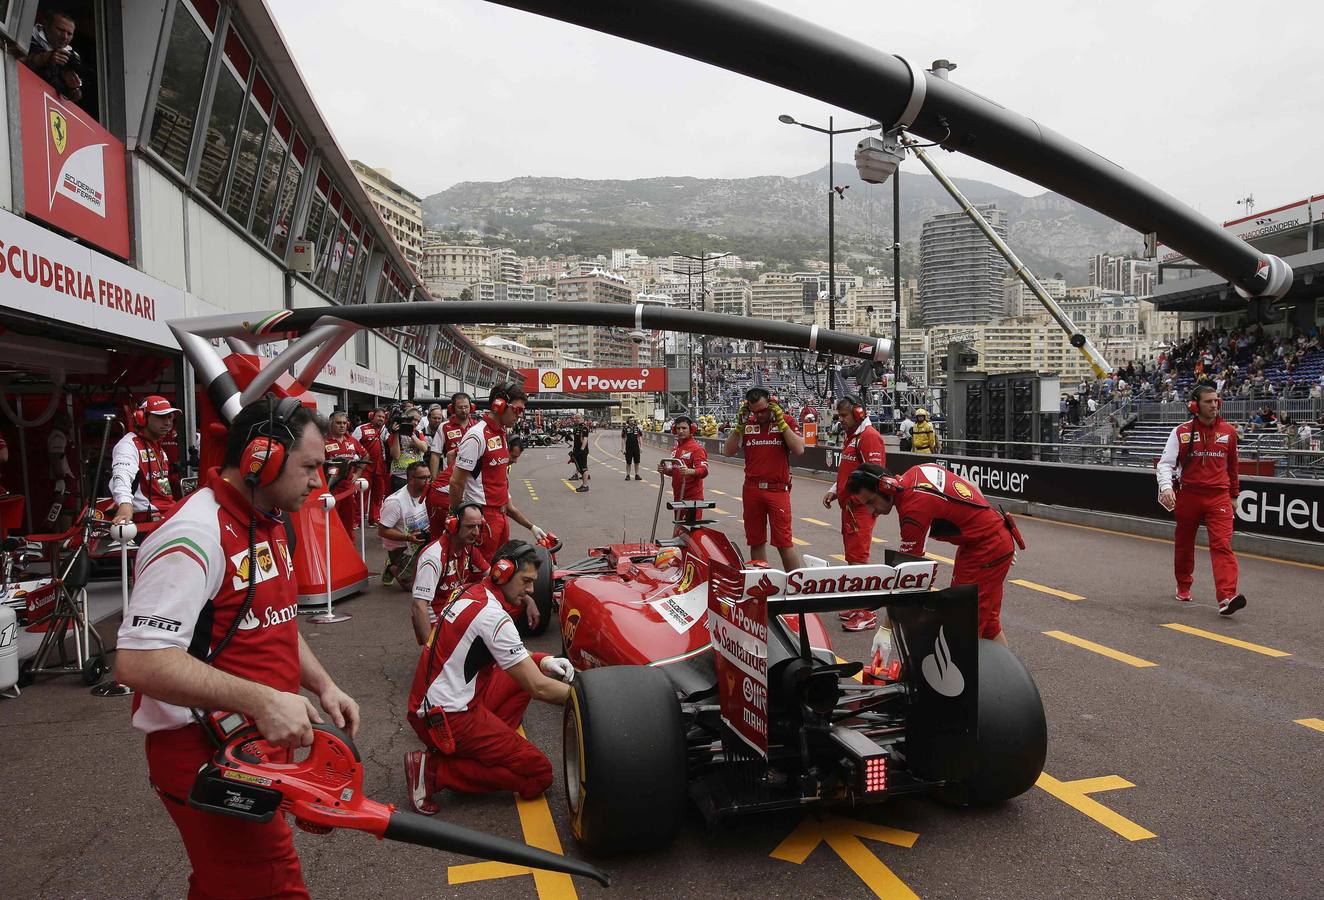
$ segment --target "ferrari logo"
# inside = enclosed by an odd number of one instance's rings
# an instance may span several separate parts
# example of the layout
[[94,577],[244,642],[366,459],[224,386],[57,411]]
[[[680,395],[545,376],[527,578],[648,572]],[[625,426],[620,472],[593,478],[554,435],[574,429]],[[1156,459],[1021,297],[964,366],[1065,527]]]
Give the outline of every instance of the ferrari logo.
[[66,147],[68,137],[66,120],[58,110],[49,110],[49,118],[51,135],[58,155],[62,155]]

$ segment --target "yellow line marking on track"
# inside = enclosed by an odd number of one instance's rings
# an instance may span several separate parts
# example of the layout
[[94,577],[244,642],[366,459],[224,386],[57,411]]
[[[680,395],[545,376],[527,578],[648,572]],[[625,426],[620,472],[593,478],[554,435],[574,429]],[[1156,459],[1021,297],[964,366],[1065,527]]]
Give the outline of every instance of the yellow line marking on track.
[[1012,579],[1011,583],[1033,590],[1055,596],[1068,601],[1077,601],[1087,599],[1083,596],[1021,579]]
[[1314,718],[1306,718],[1302,719],[1294,720],[1295,724],[1299,724],[1317,731],[1324,732],[1324,719]]
[[712,493],[722,496],[730,496],[726,492],[713,488],[715,489],[710,489]]
[[810,546],[809,542],[803,540],[799,538],[793,536],[792,539],[794,545],[801,546]]
[[1248,650],[1272,657],[1289,657],[1290,653],[1278,650],[1262,645],[1256,644],[1178,623],[1165,623],[1160,626]]
[[[1138,540],[1172,545],[1174,540],[1144,535],[1137,535],[1111,529],[1053,520],[1026,515],[1023,517],[1036,522],[1091,531],[1130,538]],[[1238,550],[1235,554],[1240,558],[1247,558],[1265,561],[1302,568],[1324,571],[1324,565],[1315,564],[1271,557],[1258,554],[1249,553]],[[1196,544],[1197,549],[1208,549],[1207,545]]]
[[885,539],[883,539],[875,536],[871,536],[871,539],[873,543],[885,544],[889,542]]
[[1134,784],[1119,776],[1113,775],[1062,782],[1042,771],[1035,785],[1058,799],[1130,841],[1136,841],[1157,837],[1154,833],[1113,811],[1087,796],[1088,794],[1134,787]]
[[720,514],[730,516],[732,514],[721,508],[714,505],[713,511]]
[[929,552],[925,552],[925,556],[930,559],[945,563],[950,565],[954,565],[954,559]]
[[877,898],[911,898],[918,900],[918,895],[911,889],[863,843],[862,838],[911,849],[920,835],[913,832],[827,815],[819,819],[812,815],[805,818],[796,829],[771,852],[770,857],[801,865],[820,844],[827,844]]
[[1156,667],[1157,664],[1067,633],[1060,631],[1045,631],[1045,635],[1099,654],[1138,668]]
[[572,492],[576,492],[576,487],[569,482],[569,481],[565,479],[561,479],[561,482]]
[[[578,896],[570,876],[565,874],[496,862],[481,862],[447,867],[448,883],[453,885],[525,875],[532,875],[539,900],[577,900]],[[516,796],[516,807],[525,841],[529,846],[538,848],[560,855],[564,854],[545,795],[541,795],[527,802]],[[524,731],[521,727],[517,732],[523,736]]]
[[848,562],[845,556],[840,554],[832,554],[831,558],[839,560],[843,562]]
[[801,517],[802,521],[819,526],[829,528],[835,527],[828,523],[818,519],[810,517]]

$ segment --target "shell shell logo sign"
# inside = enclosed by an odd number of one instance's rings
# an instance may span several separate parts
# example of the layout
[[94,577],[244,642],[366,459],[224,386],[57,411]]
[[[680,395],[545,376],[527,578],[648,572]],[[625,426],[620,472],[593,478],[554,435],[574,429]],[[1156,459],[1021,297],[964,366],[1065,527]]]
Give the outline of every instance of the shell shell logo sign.
[[667,370],[662,367],[646,368],[575,368],[553,369],[520,369],[527,392],[602,393],[645,392],[665,391],[667,387]]

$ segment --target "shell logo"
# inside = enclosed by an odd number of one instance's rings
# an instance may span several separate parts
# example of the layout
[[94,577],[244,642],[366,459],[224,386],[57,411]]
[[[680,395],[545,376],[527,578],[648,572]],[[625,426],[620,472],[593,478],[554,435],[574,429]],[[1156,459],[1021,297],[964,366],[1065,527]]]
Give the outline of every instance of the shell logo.
[[965,499],[970,499],[973,495],[971,489],[959,481],[955,481],[953,487],[957,494]]
[[561,378],[559,372],[547,371],[541,375],[540,382],[543,388],[549,390],[555,390],[560,386]]

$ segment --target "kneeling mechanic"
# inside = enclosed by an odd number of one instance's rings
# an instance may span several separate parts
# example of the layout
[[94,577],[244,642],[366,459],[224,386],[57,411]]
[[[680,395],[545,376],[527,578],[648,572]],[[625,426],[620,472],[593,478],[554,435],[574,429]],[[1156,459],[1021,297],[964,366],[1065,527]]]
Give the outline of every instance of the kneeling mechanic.
[[405,753],[406,777],[413,809],[428,816],[439,809],[432,795],[445,788],[468,793],[511,790],[527,800],[542,794],[552,782],[552,766],[547,757],[516,731],[532,698],[561,705],[567,701],[575,671],[567,659],[531,653],[524,647],[511,617],[520,614],[531,600],[540,562],[533,545],[512,540],[496,551],[488,577],[466,589],[444,609],[421,655],[410,692],[408,719],[427,749]]

